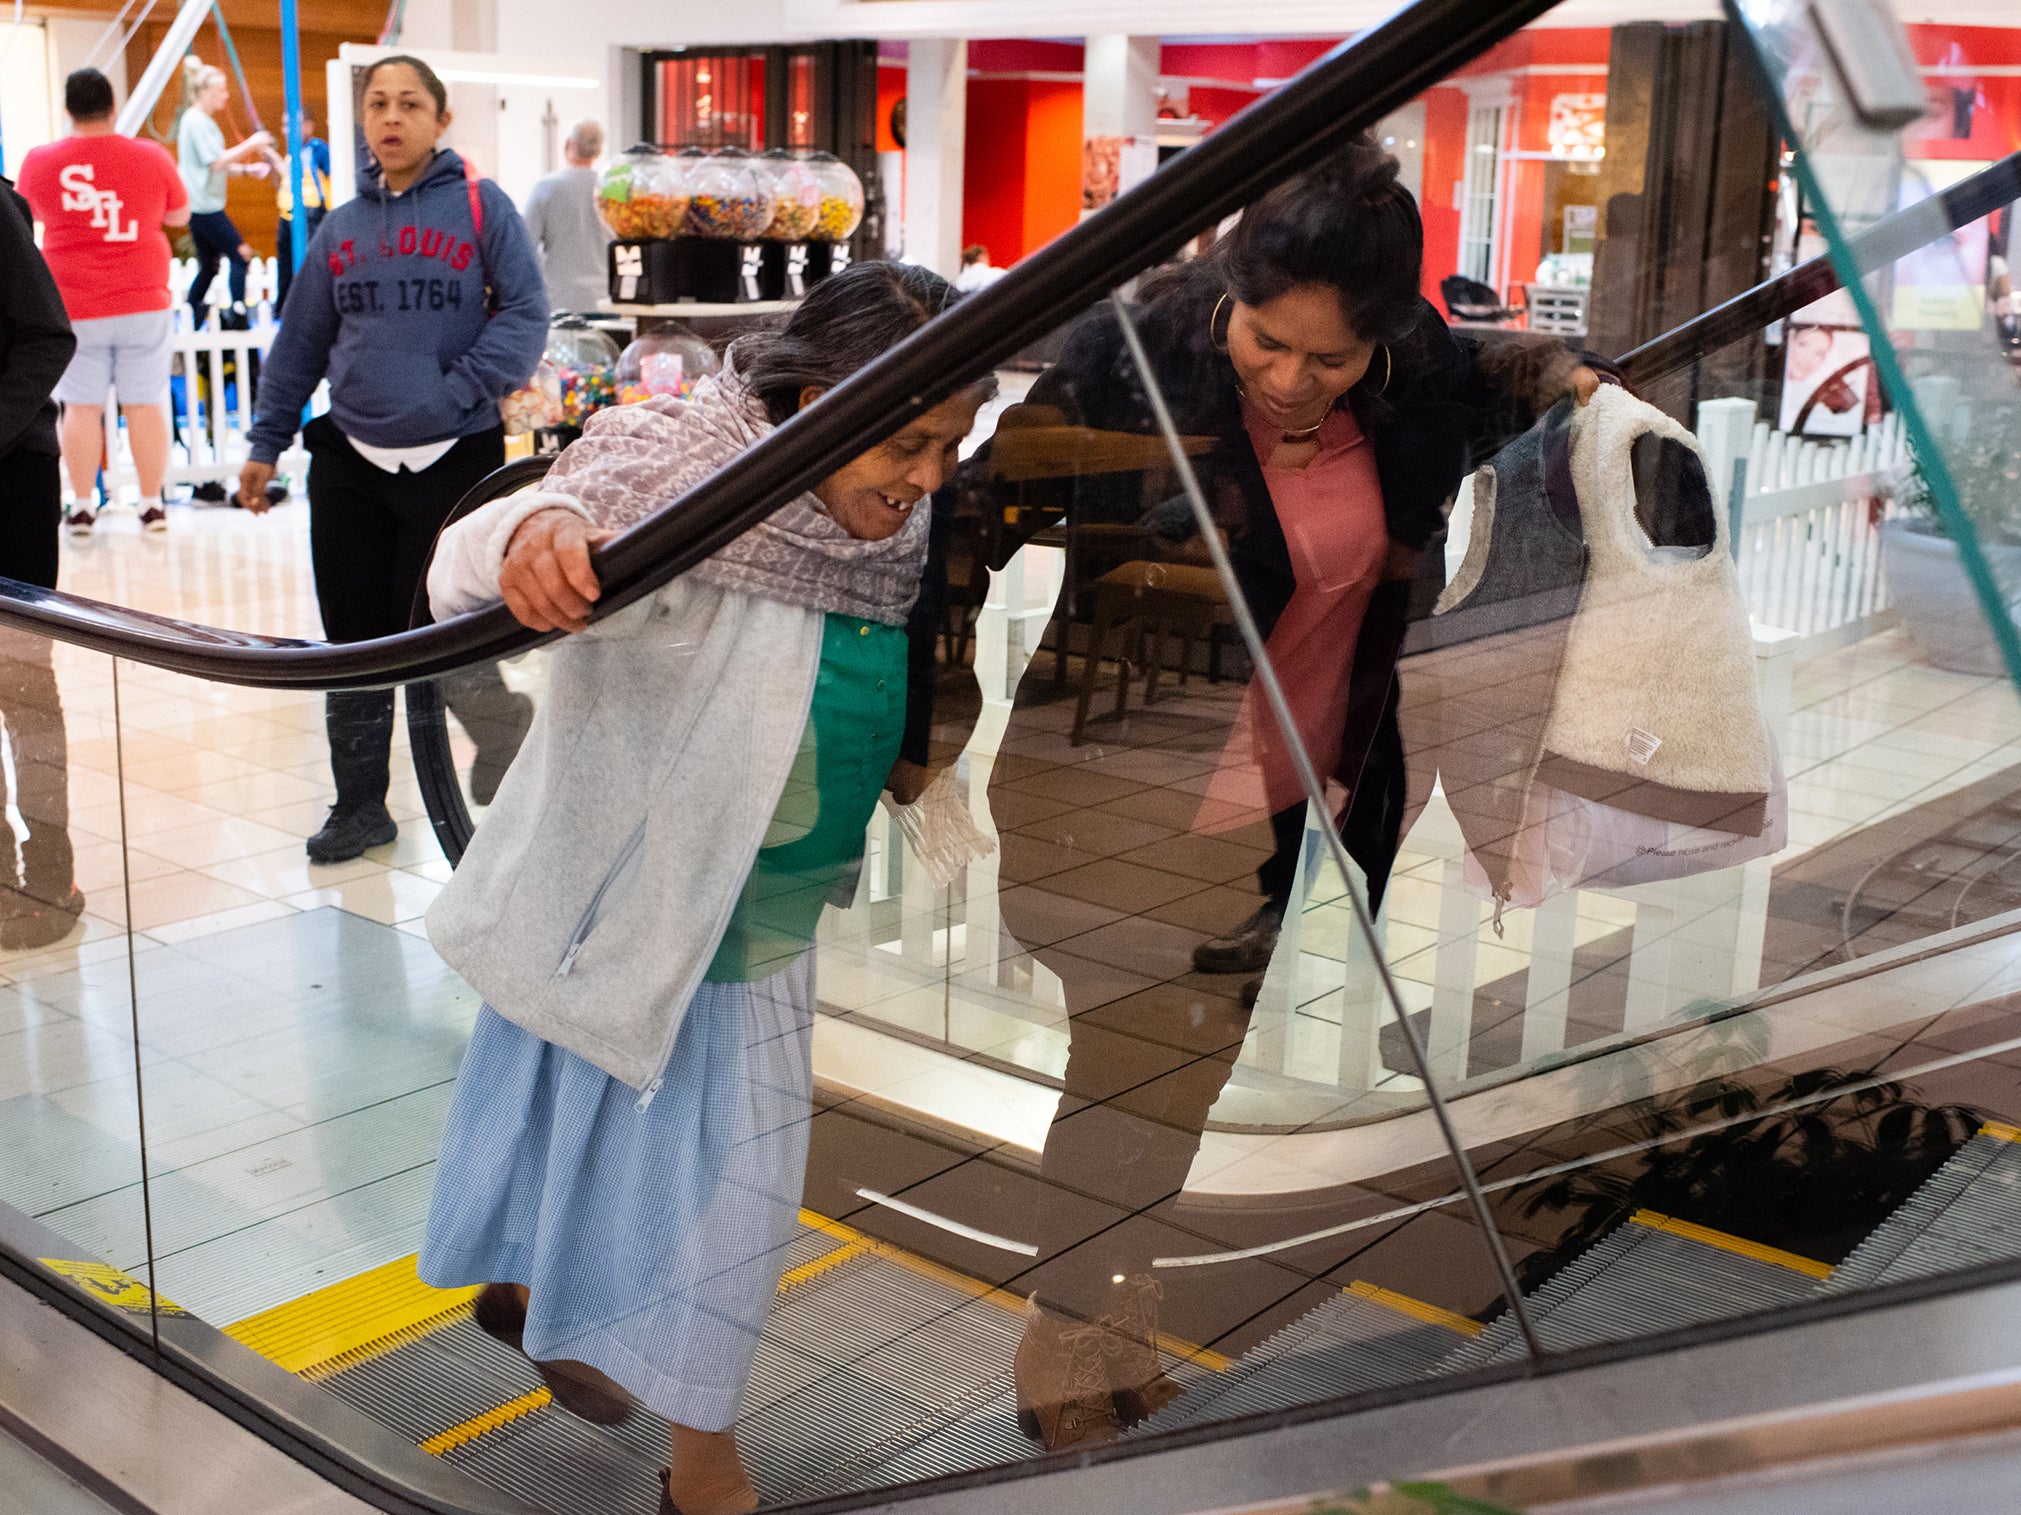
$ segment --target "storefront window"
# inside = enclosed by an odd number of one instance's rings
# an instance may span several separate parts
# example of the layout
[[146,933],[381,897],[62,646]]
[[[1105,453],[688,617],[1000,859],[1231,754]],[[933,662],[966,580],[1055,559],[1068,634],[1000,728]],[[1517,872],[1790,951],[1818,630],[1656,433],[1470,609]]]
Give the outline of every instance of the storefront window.
[[1506,110],[1502,105],[1474,105],[1468,115],[1467,150],[1464,168],[1459,272],[1484,284],[1495,285],[1496,250],[1501,212],[1501,158]]

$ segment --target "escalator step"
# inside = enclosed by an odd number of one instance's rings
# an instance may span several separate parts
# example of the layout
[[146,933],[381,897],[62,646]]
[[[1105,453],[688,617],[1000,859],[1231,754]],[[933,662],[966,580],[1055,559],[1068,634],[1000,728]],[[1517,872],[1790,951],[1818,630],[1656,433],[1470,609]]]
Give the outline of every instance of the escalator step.
[[[1023,1324],[1017,1300],[827,1223],[807,1226],[791,1246],[780,1296],[759,1346],[737,1435],[767,1502],[836,1493],[1001,1462],[1031,1451],[1017,1431],[1009,1367]],[[328,1391],[413,1440],[480,1480],[557,1511],[655,1511],[654,1482],[669,1453],[666,1420],[642,1409],[617,1428],[592,1426],[547,1402],[531,1364],[484,1334],[464,1310],[441,1325],[316,1377]]]
[[[1638,1217],[1616,1228],[1526,1299],[1530,1318],[1545,1349],[1562,1351],[1741,1315],[1808,1298],[1816,1291],[1824,1266],[1737,1240],[1695,1227],[1677,1227],[1659,1217]],[[1504,1314],[1476,1339],[1453,1352],[1440,1369],[1447,1372],[1520,1359],[1526,1354],[1512,1317]]]
[[1945,1273],[1982,1263],[2021,1257],[2021,1141],[2003,1133],[2009,1128],[1990,1128],[1973,1137],[1849,1255],[1822,1291],[1834,1293]]
[[1138,1429],[1141,1434],[1333,1398],[1361,1390],[1392,1385],[1428,1376],[1451,1352],[1460,1335],[1452,1326],[1420,1322],[1359,1292],[1335,1295],[1259,1344],[1223,1374],[1174,1372],[1189,1391]]

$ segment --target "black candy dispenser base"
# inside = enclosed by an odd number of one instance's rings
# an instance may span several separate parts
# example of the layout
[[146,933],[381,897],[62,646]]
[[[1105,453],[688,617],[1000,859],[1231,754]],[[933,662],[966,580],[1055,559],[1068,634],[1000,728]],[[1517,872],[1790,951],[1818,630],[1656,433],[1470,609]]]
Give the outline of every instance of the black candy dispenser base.
[[767,300],[795,300],[804,296],[811,287],[849,263],[849,249],[846,244],[814,242],[789,243],[769,242],[763,243],[758,284],[761,298]]
[[615,242],[609,247],[610,295],[615,304],[664,305],[686,300],[717,304],[745,303],[782,296],[764,294],[764,256],[769,244],[685,236],[661,241]]
[[682,295],[703,303],[731,304],[761,300],[763,243],[687,237],[677,243],[683,250],[685,273]]
[[807,246],[807,277],[809,283],[817,282],[847,267],[851,260],[850,248],[847,243],[827,242],[809,242]]
[[613,242],[608,249],[609,289],[612,302],[622,304],[655,304],[672,303],[681,297],[684,259],[681,252],[683,239]]

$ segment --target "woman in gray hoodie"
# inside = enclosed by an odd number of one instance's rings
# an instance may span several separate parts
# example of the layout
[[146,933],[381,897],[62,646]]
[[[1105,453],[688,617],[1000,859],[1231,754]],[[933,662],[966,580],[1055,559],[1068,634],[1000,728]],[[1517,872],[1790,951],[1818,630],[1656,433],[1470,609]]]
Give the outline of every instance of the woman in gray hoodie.
[[[262,513],[277,460],[300,428],[312,460],[308,484],[313,566],[325,634],[334,643],[365,640],[406,630],[427,556],[447,515],[471,486],[505,462],[499,399],[524,384],[542,358],[548,314],[542,274],[511,199],[439,142],[450,123],[445,85],[421,60],[397,55],[375,62],[365,77],[360,119],[374,167],[360,178],[357,197],[329,212],[312,238],[261,376],[258,409],[240,482],[240,504]],[[311,862],[332,865],[394,840],[398,829],[386,805],[394,696],[381,690],[332,692],[326,701],[336,804],[306,847]],[[486,803],[517,749],[531,710],[488,665],[444,684],[447,701],[478,747],[472,797]],[[302,409],[325,377],[330,385],[330,411],[301,428]]]
[[653,595],[590,625],[597,590],[588,544],[669,505],[822,393],[932,319],[954,296],[946,281],[922,268],[865,262],[820,283],[781,331],[741,339],[724,373],[693,392],[599,412],[536,490],[487,505],[445,531],[428,583],[438,617],[503,600],[529,627],[574,632],[552,652],[549,688],[524,749],[427,924],[436,949],[485,998],[448,1120],[419,1271],[440,1288],[480,1284],[478,1324],[532,1358],[559,1404],[596,1421],[622,1420],[637,1398],[674,1424],[662,1510],[719,1515],[757,1506],[730,1431],[797,1224],[811,1120],[814,929],[826,901],[850,890],[879,792],[905,789],[906,624],[926,555],[929,496],[945,481],[990,386],[973,386],[924,414]]

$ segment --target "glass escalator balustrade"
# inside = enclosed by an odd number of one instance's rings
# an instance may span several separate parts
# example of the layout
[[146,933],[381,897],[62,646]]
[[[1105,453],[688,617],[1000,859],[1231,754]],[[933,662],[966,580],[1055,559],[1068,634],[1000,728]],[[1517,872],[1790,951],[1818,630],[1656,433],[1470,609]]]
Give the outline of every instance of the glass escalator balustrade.
[[[1559,34],[1577,67],[1520,33],[1472,66],[1537,92],[1534,111],[1474,113],[1447,83],[1377,129],[1385,141],[1452,114],[1505,168],[1498,181],[1362,149],[1253,200],[1232,232],[1083,310],[1008,365],[945,469],[870,452],[875,491],[934,472],[921,594],[906,616],[820,610],[818,636],[738,686],[763,795],[697,771],[675,717],[727,652],[691,614],[709,572],[681,578],[582,637],[410,688],[391,773],[399,842],[332,871],[301,860],[325,784],[323,694],[240,690],[123,661],[115,731],[108,659],[57,645],[83,933],[0,959],[13,1015],[1,1195],[79,1261],[111,1264],[491,1493],[550,1510],[655,1510],[670,1454],[687,1509],[727,1446],[674,1433],[728,1429],[764,1504],[877,1488],[1523,1360],[2021,1258],[2012,1017],[2021,709],[1965,611],[1919,617],[1917,551],[1977,528],[1997,577],[2002,473],[1981,454],[2016,408],[1976,247],[2010,233],[1978,212],[1854,299],[1824,294],[1675,329],[1858,234],[1904,237],[1916,139],[1890,127],[1833,156],[1753,89],[1741,29],[1710,23]],[[1583,337],[1428,301],[1460,252],[1583,271]],[[691,957],[672,1054],[623,1075],[550,1012],[657,1015],[632,985]],[[528,991],[515,941],[463,907],[427,918],[475,828],[465,878],[508,921],[559,919],[553,974]],[[1672,97],[1671,127],[1595,149],[1593,73]],[[542,483],[630,522],[586,443]],[[633,765],[571,791],[555,780],[615,729],[638,742]],[[261,561],[300,577],[281,517]],[[892,752],[913,805],[872,798]],[[384,700],[339,695],[345,719],[384,721]],[[146,1101],[148,1182],[142,1187],[134,1064]],[[36,749],[7,726],[16,776]]]

